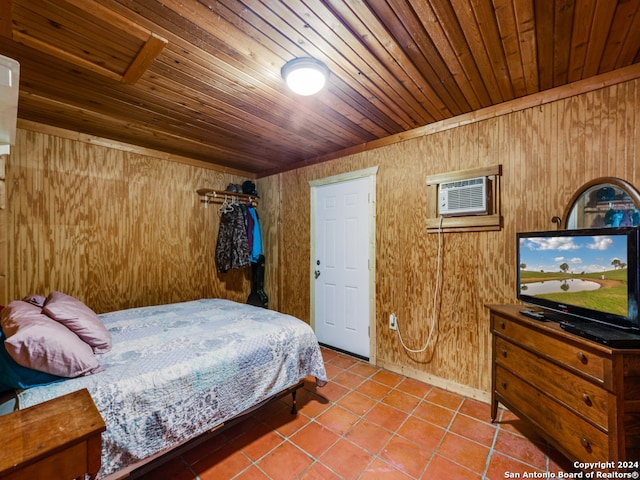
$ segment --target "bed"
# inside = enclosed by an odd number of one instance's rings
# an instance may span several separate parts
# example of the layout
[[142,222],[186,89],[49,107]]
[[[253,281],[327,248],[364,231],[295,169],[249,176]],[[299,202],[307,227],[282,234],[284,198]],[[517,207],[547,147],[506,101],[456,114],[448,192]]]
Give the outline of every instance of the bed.
[[18,406],[22,409],[82,389],[88,390],[107,427],[102,436],[102,465],[97,478],[116,478],[158,456],[253,409],[282,392],[295,388],[302,380],[313,377],[320,387],[327,379],[318,342],[311,328],[299,319],[270,310],[221,299],[203,299],[176,304],[135,308],[98,315],[113,340],[109,351],[96,355],[100,365],[99,372],[16,391]]

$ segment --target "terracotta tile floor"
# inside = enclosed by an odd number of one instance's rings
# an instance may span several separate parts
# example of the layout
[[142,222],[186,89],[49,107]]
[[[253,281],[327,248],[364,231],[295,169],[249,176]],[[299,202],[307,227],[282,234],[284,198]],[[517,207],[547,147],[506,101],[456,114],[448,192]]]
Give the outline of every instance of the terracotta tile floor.
[[312,480],[478,479],[502,479],[513,473],[565,472],[571,466],[564,458],[532,433],[515,416],[501,409],[497,424],[490,423],[490,405],[369,365],[364,361],[322,348],[330,383],[318,390],[310,379],[298,393],[299,414],[295,416],[290,413],[291,396],[273,402],[213,439],[201,444],[146,475],[144,479],[195,480],[283,480],[296,479]]

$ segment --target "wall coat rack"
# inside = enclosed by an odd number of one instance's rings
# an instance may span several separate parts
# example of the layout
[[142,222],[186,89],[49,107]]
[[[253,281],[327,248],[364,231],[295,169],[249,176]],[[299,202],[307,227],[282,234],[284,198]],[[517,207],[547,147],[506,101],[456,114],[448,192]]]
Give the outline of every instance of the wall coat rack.
[[210,203],[218,203],[245,204],[256,207],[258,203],[258,196],[242,193],[225,191],[223,190],[217,190],[206,188],[197,189],[197,194],[204,198],[200,199],[205,205],[206,209]]

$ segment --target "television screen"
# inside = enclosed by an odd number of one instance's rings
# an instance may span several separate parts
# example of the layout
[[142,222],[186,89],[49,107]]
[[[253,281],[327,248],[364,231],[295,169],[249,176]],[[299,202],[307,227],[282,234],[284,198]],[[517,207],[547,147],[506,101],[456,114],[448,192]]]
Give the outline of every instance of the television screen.
[[637,260],[638,228],[604,228],[594,229],[518,233],[518,300],[562,313],[592,320],[618,327],[638,329],[638,265]]

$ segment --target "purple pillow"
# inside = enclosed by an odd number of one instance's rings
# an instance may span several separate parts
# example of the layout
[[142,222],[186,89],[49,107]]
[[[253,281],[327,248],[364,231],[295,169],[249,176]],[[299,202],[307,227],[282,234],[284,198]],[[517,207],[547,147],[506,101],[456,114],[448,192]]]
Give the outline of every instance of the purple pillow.
[[90,346],[85,343],[75,334],[63,325],[42,314],[40,308],[23,301],[13,301],[1,312],[0,321],[5,338],[5,346],[8,353],[18,364],[31,369],[63,377],[74,377],[98,372],[102,369]]
[[43,307],[46,300],[46,297],[36,294],[32,294],[23,298],[22,301],[27,302],[33,305],[37,306],[41,308]]
[[92,347],[94,353],[98,354],[108,352],[112,346],[112,341],[111,336],[97,314],[79,300],[63,293],[54,291],[50,293],[45,302],[42,312],[51,318],[59,322],[76,334],[79,338]]
[[0,392],[4,392],[19,389],[25,389],[48,384],[65,379],[65,378],[49,374],[49,373],[38,371],[19,365],[8,353],[4,345],[4,336],[0,330]]

